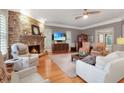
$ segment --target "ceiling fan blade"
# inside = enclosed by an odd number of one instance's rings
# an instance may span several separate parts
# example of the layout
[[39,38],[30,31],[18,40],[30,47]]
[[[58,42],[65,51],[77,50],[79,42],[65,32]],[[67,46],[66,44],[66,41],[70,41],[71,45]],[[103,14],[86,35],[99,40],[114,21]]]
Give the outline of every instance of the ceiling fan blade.
[[96,14],[101,12],[99,11],[93,11],[89,12],[86,13],[90,14]]
[[82,15],[75,17],[75,19],[78,19],[84,16]]
[[72,14],[72,16],[76,16],[83,15],[83,13],[77,13],[79,14],[74,13],[76,14]]

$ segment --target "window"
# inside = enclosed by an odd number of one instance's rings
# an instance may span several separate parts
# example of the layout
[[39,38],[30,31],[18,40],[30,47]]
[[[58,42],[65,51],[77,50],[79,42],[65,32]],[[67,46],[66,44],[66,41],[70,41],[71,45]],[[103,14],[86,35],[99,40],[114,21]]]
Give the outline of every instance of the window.
[[99,42],[103,43],[104,41],[104,35],[103,34],[99,34],[98,41],[99,39]]
[[0,15],[0,52],[1,50],[2,54],[6,54],[7,52],[7,25],[6,16],[5,16],[1,14]]

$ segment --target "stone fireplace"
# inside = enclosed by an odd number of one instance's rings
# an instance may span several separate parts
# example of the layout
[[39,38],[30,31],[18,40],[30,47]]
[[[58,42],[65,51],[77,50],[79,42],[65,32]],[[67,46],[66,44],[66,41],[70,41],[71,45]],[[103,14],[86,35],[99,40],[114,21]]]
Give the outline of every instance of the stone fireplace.
[[29,53],[39,54],[40,52],[40,45],[30,45],[29,47],[28,45],[29,51]]
[[[21,35],[20,38],[20,42],[28,45],[29,47],[29,52],[35,52],[33,53],[37,52],[35,53],[40,53],[44,51],[44,37],[43,37],[40,35]],[[33,49],[33,50],[32,51],[32,49]]]
[[43,32],[44,30],[44,23],[40,22],[37,20],[28,16],[22,14],[18,12],[10,11],[8,11],[8,48],[9,58],[12,58],[11,53],[11,46],[12,44],[20,42],[29,45],[27,46],[34,45],[40,45],[40,51],[41,53],[44,49],[44,37],[40,35],[34,35],[32,34],[32,30],[31,25],[34,25],[39,26],[40,32]]

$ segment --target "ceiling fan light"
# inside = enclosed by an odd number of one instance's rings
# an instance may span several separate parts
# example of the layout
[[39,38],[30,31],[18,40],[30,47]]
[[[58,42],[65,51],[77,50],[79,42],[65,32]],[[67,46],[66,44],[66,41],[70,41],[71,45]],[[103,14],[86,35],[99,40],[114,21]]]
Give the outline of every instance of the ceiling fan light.
[[86,15],[83,16],[84,19],[87,19],[88,17],[87,13]]

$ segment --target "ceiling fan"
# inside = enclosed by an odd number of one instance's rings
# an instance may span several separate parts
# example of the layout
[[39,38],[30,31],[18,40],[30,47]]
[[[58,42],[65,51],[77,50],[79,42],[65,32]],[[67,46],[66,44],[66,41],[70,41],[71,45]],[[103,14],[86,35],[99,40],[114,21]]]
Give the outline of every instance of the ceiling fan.
[[99,11],[88,11],[88,9],[84,9],[84,12],[80,15],[75,17],[75,19],[78,19],[84,17],[82,18],[86,19],[90,16],[89,15],[97,14],[101,12]]

